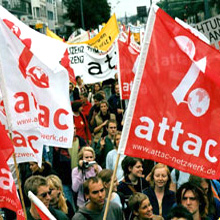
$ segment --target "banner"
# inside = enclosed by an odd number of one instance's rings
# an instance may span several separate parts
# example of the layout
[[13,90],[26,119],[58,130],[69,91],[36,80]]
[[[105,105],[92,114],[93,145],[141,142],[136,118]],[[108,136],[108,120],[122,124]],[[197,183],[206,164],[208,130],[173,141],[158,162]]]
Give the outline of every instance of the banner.
[[111,46],[117,37],[119,33],[118,25],[117,22],[115,14],[114,13],[107,23],[97,35],[91,39],[87,41],[80,43],[86,44],[98,50],[104,51],[108,51]]
[[19,220],[23,220],[25,219],[21,204],[19,199],[18,196],[15,184],[13,179],[12,174],[7,164],[7,162],[8,158],[12,155],[13,151],[14,151],[12,143],[7,135],[7,134],[4,128],[0,122],[0,158],[1,156],[0,165],[0,198],[1,196],[0,204],[0,208],[6,208],[14,211],[17,215],[17,219]]
[[59,37],[59,36],[54,33],[47,27],[46,30],[46,35],[50,37],[58,40],[63,42],[63,39]]
[[4,21],[4,22],[11,30],[18,39],[29,48],[30,48],[31,52],[42,62],[46,65],[53,71],[57,72],[59,70],[63,70],[63,68],[60,64],[59,62],[66,49],[67,45],[63,42],[57,40],[40,33],[29,27],[22,22],[0,5],[0,20]]
[[118,50],[117,45],[115,42],[110,49],[106,52],[99,51],[85,44],[81,44],[69,45],[61,61],[61,62],[69,71],[73,71],[75,76],[80,76],[85,84],[100,82],[110,78],[114,78],[115,73],[117,73],[118,55]]
[[121,139],[119,149],[119,153],[131,156],[149,159],[166,164],[183,171],[199,176],[211,179],[220,178],[220,138],[219,134],[220,126],[220,104],[219,100],[220,94],[220,53],[216,50],[202,41],[188,30],[184,28],[176,22],[167,14],[156,6],[151,9],[148,20],[144,43],[140,57],[140,61],[135,78]]
[[0,55],[2,68],[1,81],[1,86],[9,127],[10,131],[26,131],[26,135],[29,137],[30,132],[39,132],[40,136],[36,136],[33,134],[29,140],[31,143],[37,141],[42,140],[43,144],[53,146],[68,147],[72,147],[72,141],[73,123],[72,112],[69,99],[68,85],[69,81],[67,72],[62,67],[62,70],[55,70],[53,71],[41,62],[10,30],[5,22],[0,21]]
[[216,16],[198,23],[192,26],[205,35],[209,40],[212,46],[213,46],[217,49],[220,50],[220,15],[218,15]]
[[140,49],[136,47],[135,49],[132,45],[135,44],[135,43],[131,41],[129,45],[125,42],[118,40],[119,60],[119,66],[120,72],[119,77],[120,91],[121,97],[123,100],[131,98],[130,97],[130,95],[133,84],[134,76],[135,73],[132,71],[136,60],[140,52]]
[[[25,162],[34,161],[38,162],[39,166],[40,166],[42,161],[43,143],[39,140],[40,138],[40,132],[33,129],[28,130],[24,131],[19,130],[19,132],[16,130],[12,130],[9,135],[9,132],[7,118],[1,91],[1,88],[0,91],[0,122],[4,127],[9,137],[11,133],[11,136],[14,147],[14,151],[16,158],[17,163],[21,163]],[[12,157],[8,159],[7,163],[10,164],[14,164],[14,161]],[[1,72],[1,68],[0,66],[0,70]]]

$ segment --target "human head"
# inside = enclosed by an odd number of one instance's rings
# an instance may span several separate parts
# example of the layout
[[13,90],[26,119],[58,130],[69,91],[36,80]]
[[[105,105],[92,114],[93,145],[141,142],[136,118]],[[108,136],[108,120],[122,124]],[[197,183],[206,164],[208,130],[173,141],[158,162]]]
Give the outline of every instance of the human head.
[[39,170],[40,168],[37,163],[38,162],[29,162],[29,167],[32,173],[32,174]]
[[98,108],[100,105],[100,101],[104,99],[104,97],[99,93],[98,93],[93,96],[94,102],[94,103]]
[[[107,191],[109,190],[111,181],[112,179],[113,174],[113,170],[107,169],[103,169],[103,170],[99,172],[98,177],[100,177],[102,180],[104,186]],[[116,175],[114,181],[113,190],[111,191],[116,192],[117,190],[117,186],[119,185]]]
[[205,194],[208,201],[208,212],[212,214],[216,213],[216,208],[213,194],[211,181],[208,179],[207,179],[192,175],[190,175],[189,180],[189,182],[193,183],[200,187],[202,187],[200,188],[204,191],[204,195]]
[[103,208],[106,194],[104,186],[102,180],[98,177],[94,176],[96,177],[91,177],[86,180],[83,184],[83,188],[86,199],[89,199],[90,202],[93,208],[94,207],[101,209]]
[[116,81],[115,86],[115,94],[118,95],[120,94],[119,85]]
[[193,220],[193,216],[192,215],[185,207],[181,205],[176,205],[178,206],[173,207],[170,211],[166,219],[169,220]]
[[[171,181],[171,175],[168,167],[165,165],[161,163],[158,163],[152,168],[150,178],[150,183],[152,187],[155,187],[155,181],[157,178],[155,174],[157,173],[157,175],[158,175],[162,178],[165,183],[166,181],[165,187],[166,189],[170,189],[169,188]],[[162,171],[163,173],[159,174],[161,173],[157,171]]]
[[202,217],[204,217],[206,215],[207,211],[207,202],[202,189],[195,184],[190,182],[185,182],[187,183],[182,184],[179,189],[178,189],[176,194],[177,204],[181,204],[189,210],[192,215],[198,215],[198,214]]
[[79,160],[84,160],[88,162],[90,161],[94,161],[95,159],[95,152],[93,148],[89,146],[84,146],[86,147],[81,148],[80,152],[78,154],[78,160],[81,161]]
[[80,99],[81,99],[83,103],[87,103],[86,102],[88,99],[88,94],[89,93],[85,92],[81,94],[80,95]]
[[81,107],[82,109],[82,102],[78,100],[74,101],[72,103],[72,111],[74,112],[78,112],[82,110]]
[[47,183],[51,192],[51,198],[50,205],[52,205],[54,207],[59,209],[65,213],[69,212],[66,204],[66,200],[64,196],[63,189],[63,187],[62,182],[58,176],[54,175],[50,175],[46,177]]
[[119,131],[117,131],[114,137],[114,145],[117,150],[119,145],[121,137],[121,132]]
[[73,83],[69,82],[69,91],[72,91],[73,89]]
[[76,81],[78,85],[81,85],[82,84],[82,80],[80,76],[76,76]]
[[116,120],[110,119],[109,121],[108,119],[107,128],[108,134],[109,136],[114,137],[116,133],[117,129],[117,124]]
[[94,86],[93,94],[94,93],[95,93],[101,90],[101,85],[99,83],[95,83]]
[[106,115],[108,111],[108,105],[109,107],[107,100],[104,99],[100,101],[100,110],[104,116],[105,115]]
[[[127,156],[123,159],[122,163],[122,167],[124,174],[125,178],[127,176],[133,172],[133,167],[134,169],[137,164],[141,164],[142,171],[143,171],[142,164],[142,160],[140,158],[136,158]],[[139,172],[140,176],[142,176],[142,172]]]
[[197,185],[203,189],[205,194],[206,194],[208,198],[213,197],[213,195],[211,187],[211,181],[208,179],[202,178],[197,176],[191,175],[190,174],[189,181],[189,182],[193,183]]
[[129,206],[133,214],[139,218],[137,219],[153,219],[153,209],[149,199],[148,196],[142,193],[138,192],[137,192],[130,196],[128,203],[128,207]]
[[48,209],[50,202],[51,198],[50,196],[51,192],[49,189],[49,185],[48,187],[47,181],[45,177],[39,175],[35,175],[28,178],[25,182],[24,187],[24,191],[26,195],[27,196],[28,196],[28,192],[30,191],[40,199],[44,204]]

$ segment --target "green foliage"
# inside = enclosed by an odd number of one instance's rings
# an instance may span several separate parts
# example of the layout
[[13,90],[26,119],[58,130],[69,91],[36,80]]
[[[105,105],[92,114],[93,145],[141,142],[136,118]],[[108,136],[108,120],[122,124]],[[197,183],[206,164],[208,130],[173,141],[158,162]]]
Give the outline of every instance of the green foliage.
[[[108,0],[82,0],[83,4],[83,11],[85,28],[86,30],[93,29],[97,28],[99,24],[105,23],[109,20],[110,16],[110,6],[107,1]],[[80,0],[64,0],[64,3],[67,8],[67,17],[75,24],[75,28],[82,28],[81,15]]]

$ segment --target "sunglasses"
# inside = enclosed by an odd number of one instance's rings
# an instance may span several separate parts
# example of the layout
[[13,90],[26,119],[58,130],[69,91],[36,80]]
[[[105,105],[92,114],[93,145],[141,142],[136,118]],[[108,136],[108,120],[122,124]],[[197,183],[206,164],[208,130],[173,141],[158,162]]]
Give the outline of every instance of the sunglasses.
[[50,191],[43,193],[38,196],[42,196],[40,197],[44,198],[48,195],[51,195],[52,190],[48,190]]

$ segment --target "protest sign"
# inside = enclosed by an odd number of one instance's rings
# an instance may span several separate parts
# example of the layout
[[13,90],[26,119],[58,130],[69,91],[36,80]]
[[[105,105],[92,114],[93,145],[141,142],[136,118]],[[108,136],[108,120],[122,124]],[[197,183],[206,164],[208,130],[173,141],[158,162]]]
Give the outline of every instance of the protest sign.
[[98,50],[107,51],[108,51],[111,46],[117,37],[119,33],[118,25],[117,22],[115,14],[112,15],[112,16],[106,24],[98,34],[94,37],[87,41],[81,43],[86,44]]
[[192,26],[205,35],[209,40],[212,46],[213,46],[217,49],[220,50],[220,15],[218,15],[216,16],[198,23]]
[[[17,163],[21,163],[31,161],[36,161],[40,166],[42,159],[43,143],[39,140],[40,138],[40,132],[35,130],[32,128],[29,130],[24,131],[20,130],[19,131],[13,130],[9,133],[8,124],[4,103],[2,96],[1,89],[0,90],[0,122],[4,127],[8,134],[11,138],[14,146],[14,153],[16,157],[16,161]],[[13,164],[14,162],[13,158],[12,157],[7,160],[8,164]],[[1,67],[0,70],[1,72]]]
[[132,71],[136,60],[140,52],[140,49],[136,47],[137,48],[134,48],[135,42],[132,43],[132,40],[129,45],[127,42],[123,42],[119,40],[118,40],[119,60],[119,71],[120,69],[119,79],[120,91],[121,97],[123,100],[131,98],[130,97],[130,95],[133,83],[135,73]]
[[1,133],[0,140],[0,158],[1,156],[0,165],[0,208],[6,208],[14,211],[17,215],[17,219],[19,220],[23,220],[25,219],[21,204],[19,199],[18,196],[15,184],[13,179],[12,174],[7,164],[8,159],[12,154],[14,150],[12,143],[7,134],[2,124],[0,122],[0,135]]
[[119,153],[131,156],[149,159],[166,164],[183,171],[199,176],[212,179],[220,177],[220,150],[219,146],[220,140],[219,132],[220,126],[220,104],[219,100],[220,94],[220,56],[219,52],[201,40],[176,22],[167,14],[156,6],[153,6],[150,12],[150,16],[148,20],[144,42],[136,75],[129,103],[128,110],[123,130],[119,148]]
[[117,44],[114,43],[110,49],[106,52],[99,51],[85,44],[81,44],[69,45],[62,59],[61,58],[61,63],[67,64],[66,66],[64,65],[67,69],[71,68],[75,76],[80,76],[83,80],[85,84],[100,82],[110,78],[114,78],[114,76],[117,71],[118,57],[118,53]]
[[[20,40],[8,27],[8,20],[4,20],[0,22],[0,42],[1,76],[1,87],[7,118],[8,128],[11,132],[13,141],[16,148],[16,155],[19,162],[25,162],[34,158],[40,163],[42,156],[42,148],[44,144],[52,146],[71,147],[72,143],[73,123],[72,112],[69,99],[68,86],[69,82],[67,73],[63,67],[62,70],[53,71],[41,62]],[[32,43],[30,42],[29,48]]]

